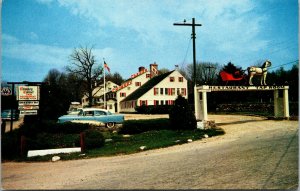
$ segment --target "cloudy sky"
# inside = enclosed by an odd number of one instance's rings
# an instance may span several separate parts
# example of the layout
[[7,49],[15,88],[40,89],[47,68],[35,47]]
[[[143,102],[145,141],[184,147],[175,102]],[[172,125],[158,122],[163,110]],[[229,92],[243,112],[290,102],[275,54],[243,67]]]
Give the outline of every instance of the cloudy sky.
[[9,81],[42,81],[50,69],[54,68],[64,71],[65,66],[70,64],[69,56],[75,48],[82,46],[94,47],[93,52],[99,65],[103,63],[104,57],[112,72],[119,72],[125,79],[137,71],[138,66],[148,66],[155,61],[162,68],[174,69],[175,64],[184,67],[192,61],[191,27],[173,26],[173,23],[182,23],[185,18],[188,24],[194,19],[203,26],[196,28],[197,37],[196,41],[197,61],[218,63],[224,65],[230,61],[243,68],[255,64],[259,61],[267,59],[271,60],[274,67],[282,65],[288,70],[292,64],[285,64],[298,60],[298,0],[292,0],[2,0],[2,35],[2,80]]

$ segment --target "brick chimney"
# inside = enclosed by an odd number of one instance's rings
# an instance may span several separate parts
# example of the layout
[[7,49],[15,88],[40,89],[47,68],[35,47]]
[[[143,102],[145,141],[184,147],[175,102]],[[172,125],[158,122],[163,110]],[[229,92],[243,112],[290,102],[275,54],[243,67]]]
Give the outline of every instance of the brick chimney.
[[145,70],[145,67],[142,66],[138,68],[138,71],[141,72]]
[[158,75],[159,71],[158,70],[158,66],[155,61],[153,64],[150,64],[150,74],[151,78]]

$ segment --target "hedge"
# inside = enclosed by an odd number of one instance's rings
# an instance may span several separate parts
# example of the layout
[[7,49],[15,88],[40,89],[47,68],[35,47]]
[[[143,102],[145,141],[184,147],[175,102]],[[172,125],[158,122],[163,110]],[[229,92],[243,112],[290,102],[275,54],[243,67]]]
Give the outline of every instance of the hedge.
[[102,133],[96,130],[87,130],[83,133],[85,133],[85,145],[86,149],[89,149],[98,148],[103,146],[105,142],[105,139]]
[[36,137],[30,137],[26,138],[26,143],[28,151],[29,150],[51,149],[61,148],[76,147],[80,147],[80,135],[78,134],[55,134],[43,133],[39,133],[41,134],[37,134]]
[[169,119],[165,118],[161,118],[163,119],[155,119],[137,120],[128,120],[124,121],[123,125],[120,129],[119,133],[124,134],[137,134],[148,131],[155,130],[170,129],[170,123]]
[[54,121],[36,121],[38,122],[30,123],[32,124],[26,123],[22,124],[20,127],[20,133],[28,137],[34,136],[34,135],[42,133],[59,134],[78,134],[90,128],[90,125],[88,124],[73,123],[69,122],[63,123],[57,123]]
[[137,107],[134,109],[138,112],[136,113],[145,114],[169,114],[172,108],[172,105],[160,105],[152,106],[154,105],[147,106],[143,105],[138,107]]

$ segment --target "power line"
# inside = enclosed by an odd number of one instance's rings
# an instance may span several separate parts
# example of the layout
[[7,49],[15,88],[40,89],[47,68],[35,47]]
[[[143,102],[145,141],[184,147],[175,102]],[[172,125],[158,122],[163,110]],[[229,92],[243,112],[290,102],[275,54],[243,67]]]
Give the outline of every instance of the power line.
[[292,64],[300,61],[298,60],[297,60],[283,64],[277,66],[271,67],[268,69],[272,69],[280,67],[286,65]]
[[186,51],[183,61],[181,65],[181,67],[182,69],[184,65],[186,60],[187,54],[188,54],[191,42],[191,38],[190,38]]
[[185,19],[183,23],[175,23],[172,25],[177,26],[191,26],[192,28],[192,34],[191,34],[193,41],[193,66],[194,70],[193,74],[194,72],[193,81],[193,87],[196,83],[196,36],[195,27],[198,26],[202,26],[202,24],[196,24],[195,22],[195,18],[192,18],[192,23],[186,23],[186,21]]
[[[298,48],[298,44],[289,44],[289,45],[279,48],[273,50],[269,52],[267,51],[260,56],[263,56],[269,58],[269,56],[282,51],[291,49],[292,50]],[[253,59],[246,58],[244,59],[239,60],[242,62],[248,62],[252,60]]]

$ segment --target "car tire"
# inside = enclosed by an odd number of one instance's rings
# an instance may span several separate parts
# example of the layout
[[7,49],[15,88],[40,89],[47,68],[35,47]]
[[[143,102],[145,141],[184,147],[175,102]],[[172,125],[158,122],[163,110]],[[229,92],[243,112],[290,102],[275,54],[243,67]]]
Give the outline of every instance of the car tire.
[[106,127],[109,128],[113,128],[115,125],[116,124],[112,122],[108,122],[107,124],[106,122]]

